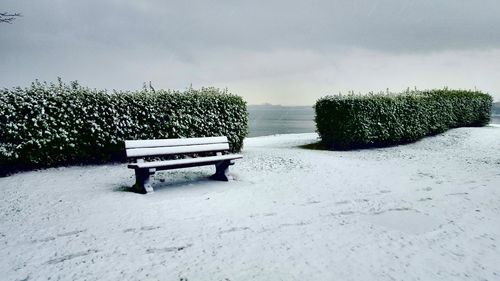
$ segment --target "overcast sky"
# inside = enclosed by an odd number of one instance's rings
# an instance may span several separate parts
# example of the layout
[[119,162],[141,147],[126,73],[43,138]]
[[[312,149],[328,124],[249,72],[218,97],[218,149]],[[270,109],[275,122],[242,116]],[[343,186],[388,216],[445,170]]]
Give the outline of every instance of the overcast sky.
[[408,87],[431,88],[447,86],[453,88],[476,88],[490,93],[500,101],[500,1],[422,0],[392,0],[298,1],[294,0],[238,1],[164,1],[91,0],[85,1],[63,0],[2,0],[0,11],[19,12],[24,16],[11,24],[0,24],[0,87],[26,86],[35,79],[54,81],[61,76],[65,81],[78,80],[81,84],[94,88],[123,89],[140,89],[144,81],[151,81],[156,88],[185,89],[191,84],[197,88],[203,86],[227,87],[232,92],[242,96],[251,104],[268,103],[290,105],[312,105],[319,96],[351,90],[362,92],[386,90],[399,91]]

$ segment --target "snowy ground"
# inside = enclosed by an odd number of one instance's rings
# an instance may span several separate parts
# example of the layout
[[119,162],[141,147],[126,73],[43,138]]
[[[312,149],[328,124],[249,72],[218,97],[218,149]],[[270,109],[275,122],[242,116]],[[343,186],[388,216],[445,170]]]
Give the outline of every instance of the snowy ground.
[[123,190],[133,183],[133,172],[123,164],[52,169],[21,173],[0,179],[0,280],[334,280],[500,280],[500,128],[491,126],[483,128],[461,128],[408,145],[382,149],[339,152],[304,150],[296,146],[316,141],[316,134],[285,135],[247,139],[243,159],[231,167],[235,180],[227,183],[209,181],[205,178],[212,173],[212,167],[195,168],[159,173],[154,184],[156,193],[144,196]]

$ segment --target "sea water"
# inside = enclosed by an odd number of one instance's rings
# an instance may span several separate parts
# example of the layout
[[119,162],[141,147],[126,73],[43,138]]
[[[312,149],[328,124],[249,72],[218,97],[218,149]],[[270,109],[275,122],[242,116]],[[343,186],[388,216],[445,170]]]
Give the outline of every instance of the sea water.
[[[313,106],[292,106],[260,105],[248,105],[249,119],[249,137],[261,136],[279,134],[306,133],[315,132],[314,111]],[[493,115],[491,119],[491,123],[500,124],[500,115]]]
[[291,107],[287,106],[261,105],[254,106],[248,106],[249,118],[249,137],[261,136],[279,134],[305,133],[315,132],[314,111],[311,106],[295,106]]
[[500,115],[492,115],[491,119],[491,123],[496,124],[500,124]]

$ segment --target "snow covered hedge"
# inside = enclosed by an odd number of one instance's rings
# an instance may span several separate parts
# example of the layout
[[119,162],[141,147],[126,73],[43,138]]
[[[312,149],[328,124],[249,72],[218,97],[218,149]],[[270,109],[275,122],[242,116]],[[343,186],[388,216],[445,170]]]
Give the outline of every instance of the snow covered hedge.
[[417,91],[409,91],[399,94],[340,95],[322,97],[316,102],[315,107],[316,114],[315,118],[317,130],[324,145],[336,149],[346,149],[384,146],[412,142],[425,136],[441,133],[450,128],[466,126],[483,126],[489,123],[493,98],[490,95],[477,91],[440,89],[439,90]]
[[0,89],[0,171],[31,167],[44,167],[70,163],[89,163],[124,160],[124,139],[146,139],[215,136],[223,135],[228,137],[232,151],[239,151],[247,134],[247,119],[246,102],[240,97],[215,88],[190,89],[184,92],[147,89],[135,92],[109,92],[83,87],[74,82],[68,85],[60,82],[54,84],[36,82],[27,88]]

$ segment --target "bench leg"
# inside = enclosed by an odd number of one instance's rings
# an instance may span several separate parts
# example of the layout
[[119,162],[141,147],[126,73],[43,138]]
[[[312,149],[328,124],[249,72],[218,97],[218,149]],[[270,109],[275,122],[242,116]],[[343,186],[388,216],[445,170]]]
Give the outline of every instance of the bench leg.
[[216,169],[216,173],[210,177],[210,179],[222,181],[228,181],[229,166],[235,163],[231,162],[233,161],[227,160],[226,161],[222,161],[216,164],[215,165]]
[[147,194],[149,193],[153,193],[154,191],[152,187],[150,182],[152,174],[153,176],[156,170],[154,169],[135,169],[136,182],[134,186],[134,190],[139,193]]

